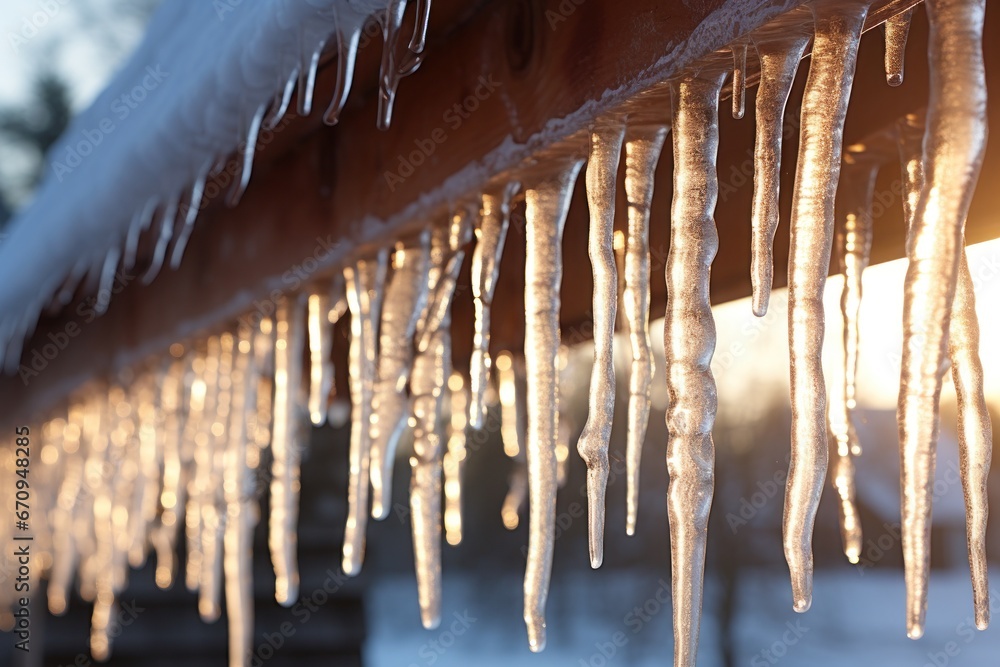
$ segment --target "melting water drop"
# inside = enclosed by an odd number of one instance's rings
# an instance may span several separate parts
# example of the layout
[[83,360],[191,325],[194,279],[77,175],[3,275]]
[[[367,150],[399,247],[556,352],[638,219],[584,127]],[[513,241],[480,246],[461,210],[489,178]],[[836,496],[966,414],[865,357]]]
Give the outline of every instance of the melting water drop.
[[559,323],[560,286],[562,275],[561,241],[572,190],[582,163],[581,159],[564,159],[525,189],[526,217],[525,311],[526,315],[525,355],[528,384],[528,427],[525,448],[527,459],[530,504],[529,513],[529,541],[524,586],[524,617],[527,628],[529,647],[534,653],[545,647],[545,607],[550,579],[554,542],[554,524],[558,466],[556,456],[558,401],[557,364],[560,338]]
[[615,404],[614,337],[618,295],[618,279],[613,246],[615,199],[618,168],[625,128],[621,118],[615,117],[600,121],[590,134],[590,152],[586,173],[586,183],[590,215],[589,240],[588,247],[593,273],[593,314],[594,360],[590,382],[588,418],[578,441],[577,449],[587,468],[588,526],[590,564],[592,568],[599,568],[603,560],[606,490],[609,471],[608,454]]
[[481,429],[486,413],[485,397],[492,362],[489,355],[491,306],[499,275],[500,263],[510,219],[510,199],[518,187],[517,183],[510,183],[497,193],[483,193],[481,213],[475,232],[476,244],[472,257],[471,278],[475,310],[473,350],[470,362],[471,399],[469,407],[469,424],[472,428]]
[[823,4],[811,6],[815,21],[815,38],[802,106],[799,156],[792,203],[790,252],[788,273],[790,378],[792,402],[791,459],[786,491],[783,525],[783,543],[791,577],[794,611],[807,612],[812,602],[812,530],[828,466],[826,396],[822,366],[822,349],[824,329],[823,295],[833,242],[834,204],[842,155],[842,135],[856,62],[858,44],[868,8],[868,2],[853,2],[833,7]]
[[792,35],[764,41],[755,41],[761,68],[760,80],[756,98],[756,136],[754,154],[754,188],[752,210],[751,275],[753,295],[752,304],[754,314],[759,317],[766,315],[773,279],[773,241],[779,221],[779,192],[784,113],[792,85],[805,49],[810,40],[809,35]]
[[747,53],[749,40],[745,38],[739,38],[732,43],[730,48],[733,58],[732,87],[732,115],[734,119],[742,119],[745,112],[746,78],[747,66]]
[[391,503],[392,473],[397,445],[406,427],[410,404],[406,391],[409,380],[413,354],[413,341],[419,317],[427,307],[431,236],[429,229],[421,232],[414,245],[397,247],[393,257],[393,274],[386,291],[385,302],[381,317],[378,374],[373,401],[371,424],[371,462],[370,473],[373,493],[372,518],[383,519],[388,516]]
[[718,248],[718,235],[713,217],[718,194],[716,160],[718,149],[718,107],[723,74],[710,78],[689,77],[671,83],[673,103],[674,193],[671,215],[671,241],[665,270],[668,294],[664,334],[668,403],[665,422],[668,428],[667,463],[669,481],[667,505],[670,532],[675,666],[694,666],[700,629],[708,519],[714,488],[714,448],[712,432],[717,406],[716,386],[710,366],[717,338],[709,294],[711,265]]

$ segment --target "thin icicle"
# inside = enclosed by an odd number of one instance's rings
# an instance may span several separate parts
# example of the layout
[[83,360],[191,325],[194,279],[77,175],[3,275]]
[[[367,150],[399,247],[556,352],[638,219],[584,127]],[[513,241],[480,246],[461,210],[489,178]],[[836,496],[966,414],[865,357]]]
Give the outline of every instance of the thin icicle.
[[372,487],[372,517],[379,520],[387,518],[391,506],[392,474],[398,443],[405,429],[410,410],[410,403],[406,391],[409,380],[413,355],[413,342],[418,319],[426,307],[428,298],[428,276],[430,256],[430,229],[425,229],[419,236],[415,245],[397,247],[393,259],[394,272],[386,290],[381,318],[378,375],[373,400],[371,423],[370,475]]
[[713,216],[718,195],[717,155],[718,149],[718,105],[724,74],[709,78],[688,77],[671,83],[673,110],[674,190],[671,214],[671,240],[665,269],[668,295],[665,320],[664,339],[668,402],[665,421],[668,429],[667,466],[670,479],[666,501],[670,533],[675,666],[694,667],[700,630],[708,520],[714,489],[714,443],[711,435],[717,409],[717,390],[710,366],[716,343],[716,330],[710,303],[709,288],[711,265],[718,248],[718,234]]
[[737,119],[742,119],[745,112],[746,80],[747,66],[747,54],[749,39],[745,38],[739,38],[732,43],[730,48],[733,58],[732,85],[732,118]]
[[117,245],[113,245],[108,252],[102,269],[98,293],[98,297],[94,306],[94,309],[97,314],[104,314],[110,304],[114,283],[119,262],[122,254]]
[[284,84],[281,95],[276,100],[277,103],[262,123],[262,127],[267,130],[274,130],[277,126],[284,118],[290,105],[291,99],[299,79],[299,67],[295,67],[290,73]]
[[[384,39],[380,75],[378,125],[379,130],[386,130],[390,126],[396,91],[400,80],[416,71],[422,61],[421,52],[406,49],[402,61],[398,61],[397,53],[401,34],[401,26],[406,6],[406,0],[387,0],[386,8],[379,17]],[[422,26],[419,18],[412,41],[416,40]],[[430,6],[428,1],[424,13],[429,12]]]
[[411,469],[410,507],[419,604],[423,626],[429,629],[436,628],[440,622],[441,600],[441,548],[442,434],[440,421],[445,387],[451,372],[451,306],[469,232],[469,218],[463,211],[452,215],[449,226],[434,228],[431,241],[432,270],[440,273],[428,296],[425,316],[420,318],[418,336],[428,344],[421,346],[414,359],[411,380],[413,426],[413,455],[410,459]]
[[526,207],[525,309],[526,315],[525,354],[528,383],[528,428],[525,449],[527,456],[530,501],[529,518],[529,541],[524,586],[524,617],[527,629],[529,647],[534,653],[543,650],[546,642],[545,604],[547,599],[554,546],[555,505],[557,485],[557,462],[555,451],[558,429],[558,371],[560,288],[562,273],[561,240],[573,188],[582,163],[581,159],[565,159],[525,189]]
[[784,114],[789,94],[805,49],[811,39],[808,35],[792,35],[772,39],[755,41],[761,67],[760,80],[756,96],[756,136],[754,154],[754,188],[752,210],[751,278],[753,291],[752,304],[754,314],[759,317],[766,315],[773,279],[773,241],[779,221],[779,193]]
[[317,427],[325,423],[329,398],[333,385],[332,344],[332,329],[329,322],[330,302],[329,293],[324,290],[316,290],[308,296],[308,335],[310,358],[310,386],[308,404],[311,423]]
[[834,225],[834,205],[842,156],[842,135],[856,62],[858,44],[868,8],[868,1],[855,1],[843,5],[811,4],[815,22],[815,34],[810,67],[802,104],[799,154],[793,195],[788,277],[790,377],[792,404],[791,459],[786,490],[783,523],[783,545],[790,572],[794,611],[806,612],[811,605],[813,568],[812,536],[815,517],[828,468],[826,397],[822,366],[824,326],[823,296],[832,248]]
[[349,23],[341,18],[338,11],[338,26],[336,33],[338,55],[337,60],[337,71],[335,87],[330,103],[324,114],[324,123],[331,126],[337,124],[341,112],[346,102],[352,87],[357,54],[360,37],[364,22],[364,18],[351,16],[354,20]]
[[370,426],[377,362],[376,354],[379,316],[388,262],[388,251],[383,249],[373,258],[360,260],[345,269],[346,292],[351,316],[351,339],[349,355],[349,370],[352,405],[349,464],[348,509],[343,546],[342,569],[349,576],[357,575],[360,571],[364,556],[367,521],[369,512],[368,499],[370,472],[370,449],[371,441]]
[[476,243],[471,262],[471,280],[475,311],[473,350],[470,362],[471,399],[469,407],[469,425],[475,429],[481,429],[486,412],[485,397],[491,366],[489,351],[491,306],[499,274],[500,263],[510,218],[510,198],[518,187],[518,183],[509,183],[506,187],[497,192],[483,193],[480,222],[475,231]]
[[[163,413],[163,435],[161,440],[163,448],[163,475],[159,503],[162,510],[152,536],[153,543],[156,550],[155,582],[160,589],[168,589],[172,586],[176,567],[175,549],[185,500],[184,465],[181,448],[183,413],[181,409],[184,391],[184,376],[187,364],[185,360],[175,355],[163,380],[160,395],[160,409]],[[183,347],[178,350],[183,355]]]
[[625,247],[623,309],[631,347],[631,359],[626,457],[627,477],[627,503],[626,534],[633,535],[636,527],[639,495],[639,477],[641,458],[649,417],[653,368],[649,328],[650,273],[649,226],[650,209],[655,181],[655,170],[668,130],[664,125],[643,125],[628,128],[625,135],[625,189],[628,205],[628,230]]
[[299,440],[298,417],[299,397],[302,381],[301,361],[305,342],[303,328],[306,317],[305,297],[297,296],[279,301],[275,322],[275,349],[274,400],[271,444],[272,456],[268,541],[275,577],[275,600],[284,606],[291,606],[297,600],[299,585],[297,554],[298,501],[300,488],[300,466],[302,446]]
[[309,116],[312,110],[316,77],[321,57],[327,40],[323,39],[311,51],[303,53],[304,61],[299,68],[297,112],[300,117]]
[[238,205],[248,185],[251,176],[257,141],[264,115],[267,109],[267,104],[262,104],[256,111],[251,119],[245,140],[238,152],[242,155],[242,160],[239,164],[239,178],[235,180],[234,184],[227,197],[226,203],[230,208]]
[[528,475],[526,457],[522,451],[513,458],[512,465],[508,479],[508,491],[504,499],[501,509],[501,520],[506,529],[512,531],[518,528],[520,521],[520,516],[528,494]]
[[854,424],[855,396],[859,343],[859,315],[862,296],[862,276],[869,263],[873,231],[872,202],[879,165],[876,161],[862,161],[849,155],[845,160],[849,164],[841,179],[840,197],[844,206],[843,228],[837,236],[838,259],[844,282],[840,304],[843,322],[842,338],[844,357],[842,369],[834,372],[833,392],[829,400],[829,425],[835,444],[832,475],[833,484],[838,496],[839,520],[844,552],[849,561],[854,564],[859,561],[862,547],[862,532],[855,499],[855,469],[853,459],[860,451]]
[[206,162],[202,169],[198,173],[192,186],[188,206],[184,214],[184,223],[175,243],[171,259],[171,268],[175,270],[180,266],[188,241],[193,230],[199,212],[203,205],[203,196],[208,175],[211,168],[211,162]]
[[609,473],[608,452],[615,406],[614,336],[618,296],[618,280],[613,245],[615,202],[617,175],[625,127],[621,117],[605,119],[590,132],[590,152],[586,172],[586,181],[590,218],[588,250],[593,272],[593,316],[594,360],[590,382],[588,417],[577,444],[578,453],[587,465],[588,533],[590,565],[595,569],[603,563],[606,488]]
[[468,425],[468,401],[469,397],[464,378],[458,371],[453,371],[448,382],[448,393],[450,400],[450,416],[448,432],[447,449],[443,456],[445,503],[444,519],[445,539],[449,545],[455,546],[461,543],[463,535],[462,496],[462,486],[463,470],[467,454],[466,445],[466,429]]
[[231,414],[224,456],[223,490],[226,513],[224,544],[224,567],[230,667],[246,667],[253,647],[254,625],[252,551],[253,528],[255,521],[252,507],[253,479],[247,464],[247,400],[256,381],[252,350],[253,330],[248,327],[243,327],[234,351],[235,357],[233,364]]
[[501,437],[505,454],[512,459],[524,450],[524,441],[519,426],[519,407],[517,398],[520,390],[514,365],[514,359],[510,352],[502,351],[498,355],[496,360],[498,391],[501,413]]
[[[939,420],[939,404],[950,321],[961,262],[964,223],[983,160],[987,136],[985,75],[982,48],[985,0],[928,0],[930,88],[923,156],[924,183],[913,216],[908,245],[909,264],[905,282],[903,326],[904,336],[898,413],[902,480],[902,541],[907,591],[907,633],[913,639],[923,635],[930,561],[930,531],[932,491]],[[969,523],[977,625],[986,626],[989,603],[979,540],[986,510],[985,498],[979,498],[982,465],[988,463],[984,450],[967,451],[963,467]],[[961,368],[958,381],[975,380],[973,368]]]
[[169,243],[173,237],[174,227],[179,207],[178,199],[175,197],[170,199],[161,216],[160,227],[160,233],[157,239],[151,264],[142,278],[142,285],[149,285],[157,276],[163,265]]
[[887,83],[891,86],[898,86],[902,84],[904,76],[904,69],[905,49],[912,19],[913,8],[891,17],[885,23],[885,70]]
[[408,48],[412,52],[417,54],[422,53],[425,47],[430,15],[432,0],[416,0],[415,23],[413,35]]
[[123,268],[128,271],[134,267],[140,237],[143,231],[147,230],[152,222],[159,203],[156,198],[149,198],[143,207],[135,212],[127,234],[123,256]]

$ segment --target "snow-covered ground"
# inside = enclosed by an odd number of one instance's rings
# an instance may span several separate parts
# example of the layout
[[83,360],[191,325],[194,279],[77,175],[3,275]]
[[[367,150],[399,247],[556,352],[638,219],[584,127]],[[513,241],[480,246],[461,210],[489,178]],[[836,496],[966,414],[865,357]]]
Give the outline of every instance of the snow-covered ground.
[[[637,667],[670,665],[672,646],[668,579],[663,572],[622,571],[574,572],[554,576],[548,608],[548,647],[536,656],[528,651],[521,615],[521,579],[515,574],[464,573],[445,576],[442,625],[432,632],[421,629],[413,576],[379,576],[372,581],[365,600],[369,634],[365,649],[365,664],[374,667],[447,667],[529,665],[580,667],[624,666]],[[731,666],[761,667],[775,665],[822,667],[865,665],[884,667],[983,667],[997,664],[1000,657],[1000,625],[978,633],[971,619],[971,591],[967,573],[935,571],[932,576],[926,634],[920,641],[906,639],[904,625],[904,591],[902,574],[858,573],[848,570],[817,573],[813,609],[803,615],[792,613],[787,580],[783,571],[745,571],[737,587],[731,637]],[[702,667],[726,667],[719,618],[719,584],[708,580],[698,664]],[[994,616],[1000,609],[1000,589],[994,591]]]

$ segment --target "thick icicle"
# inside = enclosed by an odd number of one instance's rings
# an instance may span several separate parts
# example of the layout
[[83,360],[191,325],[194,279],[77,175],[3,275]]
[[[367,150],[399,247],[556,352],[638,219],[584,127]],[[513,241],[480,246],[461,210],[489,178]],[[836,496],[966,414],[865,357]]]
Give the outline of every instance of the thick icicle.
[[872,206],[875,183],[879,166],[876,161],[862,161],[849,155],[845,160],[849,164],[842,177],[840,196],[844,209],[843,227],[837,236],[838,258],[844,282],[840,304],[843,322],[842,338],[844,357],[842,369],[834,374],[833,392],[830,397],[829,424],[835,443],[832,477],[834,487],[838,495],[839,519],[844,552],[849,561],[856,564],[860,558],[862,543],[862,531],[855,501],[855,474],[853,457],[861,452],[853,421],[853,414],[856,406],[855,389],[858,362],[859,338],[859,314],[862,296],[862,276],[869,263],[873,231]]
[[471,401],[469,407],[469,425],[475,429],[481,429],[486,412],[485,397],[491,366],[489,351],[491,306],[499,274],[500,263],[509,223],[511,197],[518,187],[517,183],[510,183],[499,192],[483,193],[480,222],[475,231],[476,245],[472,256],[471,279],[475,310],[473,350],[470,362]]
[[915,10],[911,9],[889,18],[885,23],[885,70],[887,83],[891,86],[898,86],[902,84],[904,75],[904,65],[905,49],[909,32],[912,15]]
[[343,548],[342,569],[349,576],[358,575],[363,562],[368,512],[368,499],[370,472],[370,426],[377,362],[376,356],[379,316],[388,262],[388,251],[383,249],[379,251],[376,257],[360,260],[345,269],[346,292],[351,316],[351,338],[349,358],[352,407],[349,464],[348,509]]
[[730,47],[733,58],[732,85],[732,118],[737,119],[742,119],[745,112],[746,78],[747,68],[747,54],[749,39],[741,38],[734,41]]
[[330,309],[330,297],[328,291],[320,289],[310,294],[308,298],[308,334],[310,357],[310,385],[308,407],[312,425],[321,426],[326,420],[328,401],[333,385],[332,342],[332,330],[328,317]]
[[755,42],[761,67],[760,81],[756,96],[756,136],[754,154],[754,188],[752,210],[751,279],[753,292],[752,305],[754,314],[760,317],[766,314],[773,280],[773,241],[779,221],[779,192],[784,113],[790,91],[805,49],[810,40],[809,35],[794,35]]
[[232,377],[231,415],[224,455],[223,492],[226,511],[224,542],[224,567],[230,667],[244,667],[248,662],[253,646],[253,599],[252,542],[255,519],[252,507],[253,479],[247,464],[247,398],[253,391],[254,375],[252,342],[254,330],[243,326],[236,346]]
[[601,121],[590,133],[590,153],[585,174],[590,217],[588,250],[593,272],[593,316],[594,360],[590,382],[588,417],[577,444],[577,449],[587,468],[588,526],[590,567],[599,568],[603,560],[606,490],[609,471],[608,454],[615,404],[614,337],[618,295],[618,281],[613,244],[616,183],[625,125],[619,116]]
[[582,159],[566,158],[525,189],[526,207],[525,309],[526,313],[525,353],[528,391],[528,428],[525,446],[527,457],[529,492],[529,541],[524,586],[524,614],[530,650],[538,652],[544,649],[546,624],[544,614],[548,591],[554,546],[555,505],[557,486],[557,460],[555,452],[558,424],[558,372],[560,288],[562,273],[561,241],[572,190],[582,163]]
[[413,342],[418,319],[426,307],[428,298],[428,276],[430,256],[430,229],[422,231],[414,245],[397,247],[393,257],[394,271],[387,287],[381,317],[378,374],[373,398],[371,422],[371,458],[370,473],[372,488],[372,517],[380,520],[388,517],[391,504],[392,472],[398,443],[406,427],[411,405],[406,392],[413,358]]
[[[924,184],[914,213],[908,248],[909,264],[905,280],[902,367],[898,408],[902,481],[902,541],[907,591],[907,634],[912,638],[922,637],[926,607],[930,560],[930,534],[932,491],[939,420],[938,411],[950,321],[962,251],[963,227],[985,152],[987,128],[985,76],[982,49],[985,0],[928,0],[926,5],[931,25],[928,51],[930,70],[930,97],[924,141]],[[988,601],[984,580],[975,581],[977,622],[985,626]],[[983,459],[969,460],[968,473],[982,465]],[[985,516],[986,503],[974,510]],[[975,570],[976,552],[970,552]],[[965,487],[974,493],[975,483]]]
[[448,382],[448,394],[450,398],[450,415],[448,432],[447,449],[443,456],[445,503],[444,517],[445,539],[449,545],[455,546],[461,543],[463,532],[462,509],[462,474],[467,453],[466,448],[466,428],[468,424],[468,394],[462,374],[454,370]]
[[790,569],[794,611],[805,612],[811,606],[813,566],[812,535],[815,517],[828,468],[826,397],[822,366],[824,326],[823,295],[831,255],[834,230],[834,205],[842,156],[842,135],[856,62],[858,44],[869,4],[856,1],[841,5],[811,4],[816,24],[810,70],[802,102],[799,156],[793,195],[788,278],[790,377],[792,402],[791,461],[786,489],[783,523],[784,553]]
[[709,288],[711,265],[718,248],[718,235],[713,216],[718,195],[717,155],[718,149],[718,107],[723,74],[709,78],[689,77],[671,83],[673,108],[674,190],[671,215],[671,241],[665,269],[668,297],[665,319],[664,340],[668,402],[666,421],[668,431],[667,464],[670,480],[666,499],[670,532],[675,666],[694,667],[700,629],[708,520],[714,489],[714,443],[711,435],[717,409],[717,390],[710,366],[716,343],[716,331],[710,303]]
[[306,318],[306,299],[298,296],[281,300],[277,306],[276,321],[273,426],[271,442],[272,459],[268,540],[275,577],[275,599],[283,606],[292,606],[298,597],[299,577],[297,562],[297,542],[298,502],[300,487],[300,466],[302,445],[299,441],[298,413],[302,376],[301,360],[304,348],[303,324]]
[[649,230],[650,209],[655,181],[655,170],[668,130],[664,125],[644,125],[629,128],[625,135],[625,191],[628,203],[628,232],[626,236],[624,271],[625,281],[623,307],[631,348],[631,363],[629,387],[628,425],[626,455],[627,479],[627,504],[626,533],[631,536],[635,532],[638,508],[640,463],[649,417],[653,368],[649,328],[650,273]]
[[[428,296],[426,308],[427,316],[420,318],[418,337],[427,341],[414,358],[411,380],[413,426],[413,455],[410,460],[411,468],[410,507],[419,604],[423,626],[429,629],[437,627],[440,621],[441,593],[441,544],[442,440],[441,417],[445,386],[451,371],[451,304],[469,233],[469,217],[464,213],[452,214],[449,227],[436,227],[432,236],[431,265],[440,275]],[[430,313],[444,313],[438,317],[430,317]]]

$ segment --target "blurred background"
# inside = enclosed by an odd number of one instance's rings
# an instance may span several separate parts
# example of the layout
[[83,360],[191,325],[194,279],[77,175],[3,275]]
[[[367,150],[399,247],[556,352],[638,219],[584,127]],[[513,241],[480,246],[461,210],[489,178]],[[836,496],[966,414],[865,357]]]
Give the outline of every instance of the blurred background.
[[[618,413],[613,437],[606,552],[603,568],[591,572],[587,559],[585,469],[573,446],[585,419],[591,351],[585,343],[572,349],[562,393],[570,423],[567,480],[559,495],[555,565],[548,606],[549,644],[540,656],[528,652],[521,615],[526,521],[500,517],[516,462],[504,454],[497,405],[484,433],[469,434],[461,543],[444,549],[444,617],[440,629],[425,632],[419,622],[407,505],[407,442],[401,449],[395,477],[395,508],[389,518],[370,527],[366,566],[360,578],[346,580],[337,567],[346,506],[348,427],[313,429],[303,470],[300,535],[302,603],[288,610],[274,603],[264,524],[258,527],[256,550],[256,664],[412,666],[533,664],[589,667],[668,664],[672,650],[667,522],[662,340],[654,334],[658,360],[654,407],[645,448],[637,535],[625,537],[624,427],[627,396],[627,359],[619,354]],[[842,555],[833,491],[827,487],[815,529],[816,587],[812,611],[794,615],[781,546],[780,526],[789,446],[786,293],[779,289],[765,318],[754,318],[747,299],[716,306],[719,337],[713,368],[719,385],[719,415],[715,430],[717,479],[710,538],[700,662],[704,667],[868,664],[911,667],[995,664],[1000,651],[1000,626],[981,633],[974,629],[965,543],[963,497],[957,474],[954,391],[949,381],[945,390],[934,510],[933,567],[926,635],[919,641],[906,640],[899,531],[899,469],[894,406],[898,389],[903,262],[877,265],[865,273],[858,429],[865,451],[858,465],[858,498],[865,535],[861,563],[851,566]],[[29,199],[45,168],[44,155],[75,112],[87,106],[138,40],[157,0],[5,0],[0,30],[0,226]],[[109,665],[220,665],[226,658],[225,622],[205,625],[198,619],[196,597],[181,588],[157,590],[151,565],[134,574],[121,602],[121,627]],[[8,634],[0,647],[0,665],[86,665],[89,607],[77,597],[64,617],[53,618],[39,604],[33,626],[38,649],[16,663]],[[1000,351],[991,343],[1000,337],[1000,242],[988,242],[969,249],[976,284],[990,409],[1000,410]],[[838,364],[840,279],[833,277],[827,287],[827,365]],[[1000,555],[995,510],[989,552]],[[994,608],[1000,612],[1000,572],[995,572]],[[1000,492],[994,475],[990,497]]]

